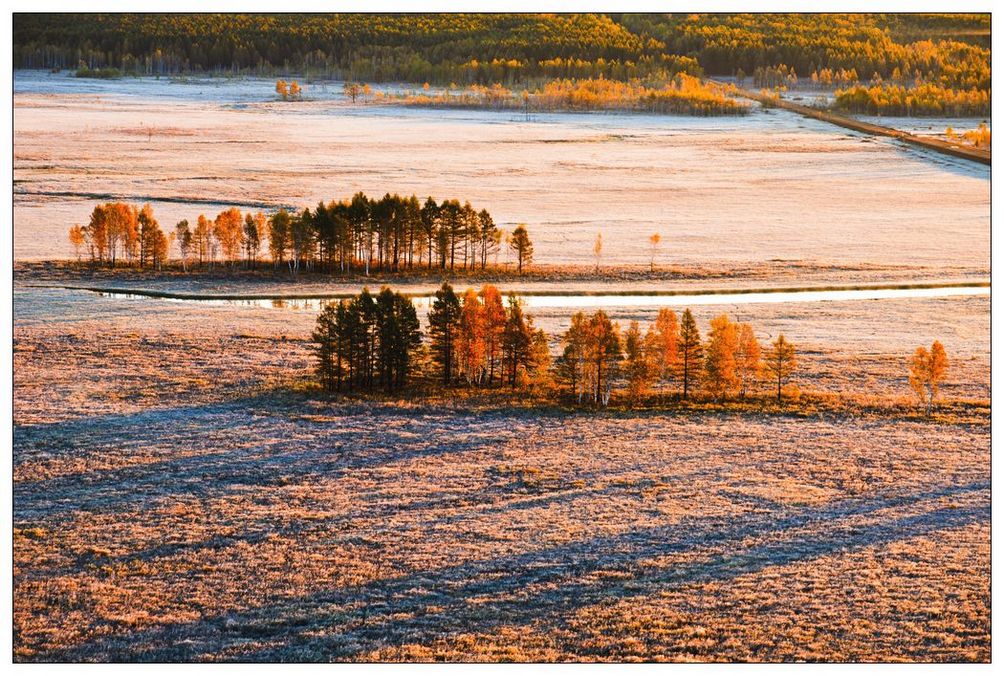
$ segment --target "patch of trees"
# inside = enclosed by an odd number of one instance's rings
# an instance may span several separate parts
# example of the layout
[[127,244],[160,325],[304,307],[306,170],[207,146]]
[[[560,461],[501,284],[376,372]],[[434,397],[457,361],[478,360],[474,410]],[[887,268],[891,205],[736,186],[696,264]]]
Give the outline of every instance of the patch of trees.
[[[317,373],[322,386],[331,391],[400,390],[420,368],[427,380],[449,388],[531,390],[546,397],[562,397],[582,405],[608,407],[615,393],[630,407],[646,402],[729,401],[771,400],[781,404],[786,397],[799,397],[798,389],[790,386],[799,365],[795,346],[782,333],[762,345],[751,324],[732,320],[726,313],[713,318],[704,337],[690,309],[679,315],[664,307],[644,331],[636,320],[625,331],[602,310],[575,313],[559,339],[560,355],[552,362],[549,336],[534,323],[516,294],[506,298],[491,284],[459,294],[446,282],[434,295],[428,315],[428,352],[423,344],[415,309],[410,300],[385,288],[375,297],[365,290],[357,296],[326,307],[318,317],[313,337],[317,358]],[[909,363],[909,385],[929,416],[950,367],[943,345],[936,340],[930,348],[918,347]]]
[[620,81],[602,78],[576,79],[555,79],[531,90],[514,91],[497,82],[491,86],[474,85],[457,91],[449,89],[434,93],[405,93],[396,98],[407,105],[505,110],[533,111],[602,110],[633,110],[667,114],[714,115],[743,115],[749,112],[749,105],[733,98],[734,87],[706,81],[680,72],[668,80],[655,83],[635,79]]
[[909,87],[892,83],[876,82],[869,85],[855,85],[846,89],[836,89],[834,106],[838,109],[854,113],[874,115],[956,117],[990,116],[990,89],[979,89],[957,90],[930,83],[922,83]]
[[563,352],[559,361],[558,374],[570,394],[578,400],[607,406],[616,380],[623,379],[628,400],[635,403],[655,391],[664,399],[673,388],[681,400],[688,400],[698,392],[718,402],[734,399],[744,399],[764,387],[776,385],[777,402],[781,401],[784,387],[793,375],[796,364],[794,347],[781,335],[762,350],[750,324],[733,322],[724,314],[713,319],[707,339],[703,340],[692,313],[687,308],[679,320],[672,310],[664,308],[643,334],[637,322],[632,322],[625,333],[602,310],[588,316],[581,312],[573,315],[570,327],[563,337]]
[[95,206],[87,226],[73,225],[68,234],[78,259],[86,252],[92,261],[114,267],[120,261],[126,264],[160,269],[168,259],[170,243],[175,234],[165,235],[148,204],[140,208],[119,202]]
[[535,329],[532,317],[524,312],[522,302],[514,295],[510,295],[505,305],[495,286],[485,285],[478,293],[471,289],[459,297],[448,283],[444,283],[435,296],[428,318],[432,357],[442,383],[446,385],[461,383],[469,386],[484,387],[506,384],[512,387],[525,387],[535,380],[546,376],[550,362],[547,337],[542,330]]
[[[431,196],[421,203],[416,196],[404,197],[395,194],[374,200],[359,192],[349,200],[322,202],[314,208],[292,213],[282,209],[267,217],[262,212],[242,214],[236,207],[225,210],[212,219],[200,214],[194,225],[183,219],[165,236],[148,204],[141,209],[119,202],[100,205],[94,208],[87,226],[73,225],[68,236],[80,260],[85,253],[93,264],[115,266],[119,263],[160,266],[167,260],[171,241],[176,242],[183,268],[221,264],[254,268],[265,251],[275,267],[285,265],[294,273],[304,268],[332,274],[363,270],[398,271],[427,268],[474,270],[496,265],[505,236],[486,209],[477,210],[468,202],[447,199],[438,204]],[[533,246],[525,226],[519,225],[507,241],[515,257],[520,274],[532,261]]]
[[804,79],[814,71],[855,71],[868,78],[873,72],[888,80],[896,72],[921,75],[925,81],[956,89],[989,89],[990,14],[680,14],[391,14],[16,14],[13,25],[14,65],[20,68],[115,68],[124,73],[153,75],[186,72],[215,72],[273,74],[293,71],[353,80],[515,85],[545,79],[669,79],[679,73],[727,75],[785,64]]
[[537,15],[519,14],[17,14],[14,23],[14,61],[18,68],[71,68],[82,62],[87,68],[116,67],[124,72],[150,75],[190,72],[270,73],[291,71],[329,75],[350,80],[432,82],[520,82],[525,78],[558,73],[577,76],[632,77],[678,68],[694,70],[696,63],[663,56],[662,44],[641,38],[607,16],[594,14]]
[[385,287],[374,297],[366,288],[357,296],[326,307],[318,317],[312,337],[316,345],[317,373],[321,383],[328,391],[381,390],[392,392],[404,387],[414,366],[416,352],[421,344],[421,332],[416,310],[411,300]]
[[981,122],[976,129],[964,131],[960,134],[954,130],[950,126],[946,128],[945,137],[951,140],[961,140],[977,148],[987,148],[991,147],[991,131],[985,122]]
[[653,38],[663,43],[667,52],[694,56],[706,73],[717,75],[735,74],[740,70],[749,75],[761,68],[771,78],[770,71],[786,70],[774,86],[781,83],[792,73],[807,80],[813,72],[828,70],[832,73],[854,71],[866,77],[876,74],[885,79],[906,74],[943,87],[988,90],[990,86],[989,14],[966,15],[800,14],[761,14],[624,15],[619,22],[638,36]]
[[930,350],[922,346],[917,348],[910,363],[909,377],[908,382],[925,409],[925,414],[930,415],[934,401],[938,394],[940,386],[946,378],[949,365],[945,349],[939,341],[934,341]]

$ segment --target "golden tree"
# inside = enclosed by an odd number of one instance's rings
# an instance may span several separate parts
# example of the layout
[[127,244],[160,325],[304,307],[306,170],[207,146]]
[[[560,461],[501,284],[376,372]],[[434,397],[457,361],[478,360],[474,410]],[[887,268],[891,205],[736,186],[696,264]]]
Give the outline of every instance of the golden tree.
[[484,326],[485,356],[487,362],[489,387],[493,384],[496,372],[500,370],[502,336],[504,331],[507,317],[501,294],[494,285],[484,285],[479,294],[483,311]]
[[195,251],[198,256],[200,265],[208,258],[212,249],[211,245],[212,231],[212,223],[204,214],[200,214],[197,219],[197,223],[192,235],[192,239],[195,249]]
[[738,340],[735,359],[740,398],[745,398],[748,393],[761,378],[763,367],[761,359],[761,350],[751,325],[747,323],[738,324]]
[[463,296],[456,334],[455,353],[459,372],[464,377],[468,384],[480,383],[485,370],[486,345],[485,316],[484,308],[477,293],[472,289],[468,289]]
[[940,385],[946,378],[949,364],[944,347],[939,341],[934,341],[929,352],[925,347],[918,347],[914,354],[910,364],[909,384],[925,407],[925,415],[930,415],[934,400],[937,396]]
[[678,369],[680,360],[679,349],[679,327],[676,315],[670,308],[661,308],[654,322],[649,328],[646,338],[652,358],[656,377],[660,380],[667,381],[675,375]]
[[654,272],[655,259],[658,251],[661,240],[661,235],[658,233],[653,233],[649,238],[650,247],[651,249],[650,268],[650,272]]
[[736,365],[736,354],[738,346],[738,336],[737,325],[729,319],[726,313],[712,319],[705,352],[705,386],[718,402],[730,396],[738,388],[739,382]]
[[[632,403],[636,403],[649,392],[657,371],[657,365],[652,353],[649,348],[649,342],[645,340],[641,332],[637,321],[632,321],[625,335],[625,367],[629,398]],[[652,341],[653,346],[656,341]]]
[[243,220],[241,212],[234,206],[217,215],[213,227],[213,233],[220,244],[224,259],[232,263],[239,259],[243,240]]
[[764,367],[772,383],[776,383],[776,392],[778,404],[782,399],[782,390],[784,385],[789,379],[797,365],[794,346],[786,340],[783,334],[779,334],[777,338],[770,345],[764,359]]
[[79,224],[74,224],[69,231],[69,240],[75,251],[76,256],[78,263],[81,259],[81,248],[85,245],[86,241],[84,230]]

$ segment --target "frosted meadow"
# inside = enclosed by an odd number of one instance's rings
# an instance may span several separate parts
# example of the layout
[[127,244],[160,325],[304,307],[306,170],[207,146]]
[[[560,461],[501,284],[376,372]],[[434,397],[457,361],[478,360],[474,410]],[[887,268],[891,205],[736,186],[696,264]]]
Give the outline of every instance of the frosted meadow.
[[[432,63],[427,79],[368,78],[368,91],[353,102],[344,77],[296,74],[303,96],[282,100],[275,81],[291,74],[166,72],[159,76],[49,69],[20,37],[14,81],[13,659],[18,662],[555,662],[988,662],[990,652],[990,167],[751,102],[745,116],[667,115],[635,110],[505,110],[405,104],[410,98],[442,96],[459,65]],[[323,235],[298,265],[269,260],[271,223],[281,208],[293,215],[361,192],[369,196],[371,228],[403,217],[380,211],[384,194],[464,201],[491,214],[498,238],[483,266],[379,265],[325,268]],[[150,207],[166,239],[164,258],[148,264],[130,254],[112,268],[66,237],[70,226],[94,224],[95,207],[117,202]],[[180,251],[176,223],[206,215],[210,234],[230,207],[265,224],[258,252],[203,262]],[[860,119],[943,140],[946,129],[973,130],[983,117],[859,115]],[[931,363],[935,340],[948,356],[929,415],[916,391],[918,345]],[[912,24],[907,14],[889,35],[960,36],[983,14]],[[641,17],[597,20],[579,28],[571,16],[561,31],[659,33]],[[779,95],[789,101],[838,100],[793,63],[798,75]],[[663,332],[668,311],[693,318],[700,339],[683,376],[684,334]],[[718,82],[750,88],[757,73],[717,72],[713,49],[692,57]],[[768,365],[782,334],[795,349],[781,385]],[[521,273],[510,240],[519,225],[530,234],[532,254]],[[889,72],[881,85],[860,77],[876,101],[899,82]],[[444,358],[445,325],[456,332],[455,352]],[[404,295],[367,305],[385,285]],[[752,358],[740,338],[746,325],[757,348]],[[409,311],[421,333],[410,344]],[[496,290],[502,315],[490,323]]]

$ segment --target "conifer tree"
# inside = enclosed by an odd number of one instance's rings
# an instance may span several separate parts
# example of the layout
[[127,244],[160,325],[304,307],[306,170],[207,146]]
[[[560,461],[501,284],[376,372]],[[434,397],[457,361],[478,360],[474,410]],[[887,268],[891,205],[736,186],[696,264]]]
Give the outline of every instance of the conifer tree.
[[764,366],[770,377],[771,382],[776,383],[776,393],[778,404],[782,399],[782,391],[784,384],[788,381],[796,366],[795,347],[786,340],[783,334],[779,334],[777,338],[770,345],[764,359]]
[[696,380],[703,353],[701,334],[689,308],[684,311],[681,319],[678,352],[680,361],[684,400],[688,399],[691,383]]
[[515,387],[517,383],[517,376],[520,368],[528,369],[531,357],[531,347],[533,335],[533,326],[523,311],[521,301],[512,293],[508,299],[507,319],[503,330],[501,342],[504,370],[505,375],[511,387]]
[[334,391],[340,384],[336,365],[340,365],[338,325],[337,318],[339,310],[344,311],[345,301],[336,305],[332,304],[325,307],[317,318],[315,328],[312,334],[312,339],[315,344],[315,355],[317,359],[317,371],[318,377],[325,390]]
[[705,352],[705,386],[718,402],[731,396],[739,385],[736,363],[736,354],[738,346],[738,333],[736,324],[730,320],[725,313],[712,319]]
[[524,224],[519,224],[515,229],[512,234],[510,242],[510,247],[516,255],[518,267],[517,272],[522,275],[523,267],[531,265],[533,258],[533,246],[526,228]]
[[432,343],[432,350],[434,362],[440,367],[444,384],[448,385],[453,382],[455,370],[455,343],[461,308],[460,303],[451,285],[445,282],[436,293],[436,297],[428,316],[429,330]]
[[497,373],[501,376],[501,343],[506,321],[506,314],[501,295],[497,288],[492,285],[484,285],[479,294],[483,309],[484,327],[485,357],[487,364],[487,370],[488,386],[493,385]]
[[751,389],[756,386],[762,375],[763,367],[761,359],[761,350],[751,325],[747,323],[741,323],[738,327],[738,338],[736,354],[736,371],[740,397],[745,398]]

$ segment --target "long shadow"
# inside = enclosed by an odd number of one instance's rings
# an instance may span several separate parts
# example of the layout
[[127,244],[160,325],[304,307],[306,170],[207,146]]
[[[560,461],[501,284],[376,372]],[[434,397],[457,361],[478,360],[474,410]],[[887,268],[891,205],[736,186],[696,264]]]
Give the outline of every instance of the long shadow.
[[[399,461],[471,450],[479,446],[499,444],[514,436],[508,426],[494,424],[484,416],[456,421],[468,427],[463,440],[433,433],[414,434],[415,430],[442,426],[442,420],[426,420],[407,411],[368,408],[364,419],[347,410],[341,418],[349,427],[331,421],[289,420],[287,411],[278,412],[282,425],[295,427],[295,437],[284,436],[262,443],[252,443],[258,433],[277,436],[275,416],[259,415],[234,420],[229,430],[213,419],[223,416],[233,419],[238,411],[248,412],[240,404],[228,404],[218,407],[201,408],[186,418],[187,411],[153,412],[114,420],[111,431],[73,422],[46,434],[64,437],[72,428],[90,436],[85,443],[93,448],[112,443],[121,435],[136,433],[125,443],[136,446],[169,444],[175,448],[208,448],[223,435],[227,435],[227,450],[199,452],[108,470],[95,470],[32,481],[19,481],[14,484],[14,508],[16,520],[50,519],[68,516],[75,512],[144,507],[155,501],[171,497],[206,499],[245,487],[280,485],[291,480],[337,479],[357,471]],[[387,421],[404,421],[404,426],[386,430]],[[18,443],[34,443],[27,438]]]
[[[869,500],[848,499],[783,514],[691,518],[675,525],[642,529],[388,579],[354,587],[332,589],[194,622],[111,635],[45,657],[56,661],[115,660],[196,661],[223,657],[248,661],[280,661],[306,655],[322,660],[350,660],[370,650],[448,638],[458,633],[489,632],[501,626],[561,622],[578,609],[607,600],[628,599],[691,584],[723,581],[762,570],[976,523],[990,522],[989,481],[965,484],[944,486],[911,494],[881,496]],[[673,568],[642,565],[641,560],[671,554],[694,555],[687,564]],[[920,502],[950,497],[956,504],[878,518],[881,510],[915,510]],[[607,569],[628,574],[614,580],[588,577]],[[259,643],[253,651],[238,648],[250,639]],[[237,652],[219,653],[230,646]]]
[[[303,419],[303,407],[285,402],[274,405],[266,394],[217,405],[164,409],[59,423],[15,431],[15,448],[37,448],[73,444],[79,452],[97,452],[112,446],[118,454],[131,447],[147,448],[196,449],[193,453],[109,469],[88,470],[44,479],[17,481],[14,485],[14,520],[24,522],[69,518],[79,512],[150,508],[160,501],[171,498],[206,499],[224,496],[238,490],[343,478],[355,472],[397,462],[470,451],[487,446],[498,446],[517,437],[510,420],[530,418],[541,425],[541,416],[525,412],[449,412],[450,419],[444,422],[444,414],[376,407],[357,409],[351,406],[326,412],[335,422]],[[442,433],[454,427],[465,430],[461,438]],[[225,436],[224,450],[209,450]],[[280,436],[280,430],[295,427],[293,434]],[[277,437],[265,442],[253,441],[266,436]],[[386,422],[406,423],[391,429]],[[562,419],[561,413],[546,418]]]

